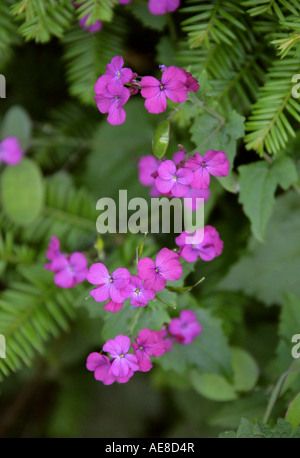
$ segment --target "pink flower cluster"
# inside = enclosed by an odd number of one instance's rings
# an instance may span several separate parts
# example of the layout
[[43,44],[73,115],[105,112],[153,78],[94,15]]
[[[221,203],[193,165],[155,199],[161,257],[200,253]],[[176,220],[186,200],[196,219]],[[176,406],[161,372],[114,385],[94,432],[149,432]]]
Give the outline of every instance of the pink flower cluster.
[[198,82],[193,78],[191,74],[180,68],[174,66],[168,67],[161,65],[162,74],[161,81],[151,76],[140,77],[129,68],[123,68],[124,62],[122,56],[117,56],[112,59],[111,63],[106,65],[106,73],[99,78],[95,85],[95,101],[100,112],[104,114],[108,113],[108,122],[113,125],[118,125],[123,124],[126,118],[126,113],[123,107],[127,102],[131,96],[136,94],[140,89],[142,97],[146,98],[145,105],[146,109],[151,113],[159,114],[166,110],[167,106],[167,98],[177,103],[184,102],[187,98],[188,91],[192,92],[196,92],[199,88]]
[[2,162],[4,163],[11,166],[15,165],[20,162],[24,154],[23,151],[20,146],[18,139],[15,137],[6,137],[5,139],[0,142],[0,165]]
[[220,239],[218,231],[213,227],[208,225],[201,229],[197,229],[192,236],[190,232],[185,231],[180,234],[175,240],[176,244],[180,247],[179,254],[184,259],[188,262],[193,262],[197,261],[198,257],[205,261],[210,261],[221,254],[223,250],[223,241]]
[[[115,382],[122,383],[126,383],[133,375],[135,371],[148,372],[153,367],[151,357],[158,357],[171,350],[173,346],[173,340],[183,344],[189,344],[199,335],[202,329],[201,325],[197,320],[196,314],[189,310],[183,310],[180,314],[179,318],[172,319],[168,326],[159,331],[152,331],[146,328],[140,331],[133,344],[130,341],[130,337],[123,335],[119,335],[113,339],[107,341],[104,345],[102,351],[110,356],[100,353],[94,352],[89,355],[87,359],[86,366],[88,370],[94,372],[95,379],[101,381],[105,385],[110,385]],[[135,354],[129,353],[131,346]]]
[[155,261],[147,257],[140,259],[137,265],[138,276],[133,275],[125,268],[118,268],[111,275],[108,271],[105,265],[101,263],[92,264],[87,275],[87,280],[92,284],[97,286],[90,293],[97,302],[106,302],[104,309],[114,313],[122,309],[124,301],[129,298],[134,307],[145,307],[149,301],[155,298],[155,292],[163,290],[167,281],[176,281],[182,276],[182,267],[177,253],[167,248],[162,248],[158,253]]
[[48,270],[55,272],[54,281],[57,286],[63,288],[71,288],[84,281],[86,278],[88,272],[87,261],[84,255],[79,252],[75,252],[69,255],[60,252],[60,241],[54,236],[52,236],[46,253],[46,257],[50,262],[43,267]]
[[192,209],[194,210],[196,206],[196,198],[201,196],[206,202],[210,193],[208,189],[210,181],[210,175],[221,177],[226,177],[229,171],[230,164],[224,152],[220,151],[208,150],[203,157],[197,153],[187,160],[185,158],[186,154],[183,150],[175,153],[172,160],[161,161],[150,155],[141,158],[138,165],[139,175],[139,181],[146,186],[151,186],[150,195],[155,196],[160,194],[172,197],[192,197]]

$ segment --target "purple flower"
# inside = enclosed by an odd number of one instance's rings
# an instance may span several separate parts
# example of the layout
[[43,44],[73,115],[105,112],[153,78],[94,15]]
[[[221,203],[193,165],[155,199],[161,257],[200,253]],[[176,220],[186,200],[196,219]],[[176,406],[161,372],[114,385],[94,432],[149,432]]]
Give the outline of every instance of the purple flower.
[[155,15],[160,15],[164,14],[168,12],[173,12],[178,8],[180,4],[180,0],[149,0],[148,7],[151,13]]
[[123,86],[131,81],[133,74],[132,70],[128,68],[123,68],[124,62],[123,58],[120,56],[115,56],[111,61],[111,63],[106,65],[106,75],[112,76],[109,84],[109,91],[114,92],[116,85]]
[[15,137],[7,137],[1,142],[0,143],[0,165],[2,161],[3,162],[7,164],[12,166],[15,165],[20,162],[22,158],[24,153],[20,146],[18,139]]
[[155,180],[154,176],[157,175],[157,171],[160,164],[161,164],[161,160],[157,159],[152,155],[148,155],[141,158],[138,164],[139,179],[140,183],[146,186],[151,186],[150,194],[152,197],[156,197],[159,195],[159,191],[157,189],[155,184]]
[[104,302],[111,298],[113,302],[119,303],[123,303],[125,299],[121,291],[130,281],[131,276],[129,271],[125,268],[118,268],[110,275],[105,265],[101,263],[96,263],[91,266],[87,275],[87,279],[91,284],[98,285],[95,289],[93,289],[90,293],[97,302]]
[[95,33],[101,29],[102,27],[102,22],[99,20],[97,20],[93,23],[89,25],[87,25],[88,17],[89,19],[90,14],[88,14],[86,15],[78,21],[78,22],[80,26],[81,27],[90,33]]
[[175,338],[179,343],[183,344],[187,344],[191,343],[195,339],[200,333],[202,329],[201,323],[197,322],[197,318],[195,313],[189,310],[183,310],[180,314],[179,318],[172,319],[168,326],[169,331]]
[[166,110],[167,104],[167,98],[176,103],[180,103],[185,101],[187,97],[186,77],[181,68],[170,66],[162,74],[161,81],[151,76],[146,76],[141,79],[141,95],[146,99],[145,104],[146,109],[151,113],[155,113],[156,114],[161,113]]
[[188,262],[194,262],[198,259],[198,255],[203,261],[210,261],[221,254],[223,249],[223,241],[220,239],[218,231],[213,227],[208,225],[201,229],[197,229],[193,235],[186,231],[183,232],[177,237],[175,239],[176,244],[180,247],[180,256],[184,258]]
[[97,81],[95,85],[95,99],[98,108],[100,112],[104,114],[107,113],[109,114],[107,119],[110,124],[115,125],[119,125],[125,122],[126,117],[126,113],[122,106],[124,106],[130,97],[130,91],[126,88],[121,85],[115,84],[109,85],[112,81],[113,77],[110,75],[105,74],[100,77]]
[[68,256],[61,254],[53,259],[51,265],[51,270],[55,273],[54,280],[55,284],[59,287],[66,288],[71,288],[77,285],[78,283],[83,282],[86,278],[88,270],[87,267],[87,261],[85,257],[82,253],[76,252]]
[[136,276],[132,276],[129,284],[122,290],[122,294],[124,294],[127,298],[131,296],[131,304],[136,307],[141,306],[143,307],[147,305],[149,300],[154,299],[155,295],[155,291],[153,290],[146,289],[143,284],[143,280]]
[[103,351],[109,353],[113,360],[111,367],[111,373],[117,377],[126,377],[131,371],[135,371],[139,369],[139,368],[136,356],[128,353],[130,346],[130,337],[122,335],[118,335],[115,339],[108,340],[103,347]]
[[110,385],[115,382],[115,376],[111,372],[111,364],[109,358],[106,356],[96,352],[92,352],[87,358],[86,367],[89,371],[93,371],[95,379],[103,382],[104,385]]
[[230,164],[224,152],[220,151],[208,150],[203,157],[197,153],[185,163],[185,167],[194,170],[194,180],[192,183],[192,187],[195,189],[207,189],[209,185],[210,181],[210,174],[216,176],[220,177],[224,177],[228,175]]
[[170,337],[167,326],[163,326],[161,330],[156,332],[158,333],[160,339],[163,339],[164,344],[165,348],[165,352],[168,352],[172,350],[173,346],[173,338]]
[[172,251],[167,248],[163,248],[157,255],[155,263],[152,259],[146,257],[141,259],[137,264],[138,274],[140,278],[145,280],[144,286],[148,289],[152,289],[155,291],[160,291],[164,289],[167,280],[174,281],[178,280],[182,274],[182,267],[180,263],[178,258],[178,254]]
[[198,81],[193,77],[191,73],[186,71],[183,69],[182,69],[186,77],[186,81],[185,83],[186,87],[189,92],[196,92],[198,91],[200,87]]
[[159,333],[148,329],[142,329],[139,333],[136,339],[135,338],[136,343],[133,343],[132,346],[139,365],[139,371],[145,372],[149,371],[152,367],[150,356],[158,357],[165,353],[165,345],[163,340]]
[[[189,190],[189,185],[193,182],[194,178],[194,174],[191,170],[184,168],[177,168],[174,162],[170,160],[166,160],[159,166],[158,171],[158,176],[155,181],[155,185],[160,192],[165,194],[171,192],[171,195],[175,197],[183,197]],[[185,173],[188,171],[190,173]]]

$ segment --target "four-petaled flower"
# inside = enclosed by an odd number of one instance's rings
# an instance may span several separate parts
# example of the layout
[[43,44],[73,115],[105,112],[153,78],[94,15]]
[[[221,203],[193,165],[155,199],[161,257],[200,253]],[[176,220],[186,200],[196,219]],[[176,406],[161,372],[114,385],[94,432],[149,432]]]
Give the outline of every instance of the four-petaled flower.
[[158,357],[165,353],[165,345],[164,341],[159,332],[152,331],[146,328],[140,331],[136,339],[135,338],[136,343],[133,343],[132,346],[139,365],[139,371],[145,372],[149,371],[152,367],[150,356]]
[[109,353],[113,360],[111,364],[111,373],[117,377],[125,377],[129,375],[133,370],[133,372],[139,369],[139,367],[136,356],[128,353],[130,348],[130,337],[122,335],[118,335],[115,339],[108,340],[103,347],[103,351]]
[[178,8],[180,4],[180,0],[149,0],[149,2],[148,7],[151,13],[155,15],[162,15],[167,13],[168,12],[173,12]]
[[201,333],[202,328],[201,324],[197,320],[197,315],[192,311],[188,310],[184,310],[180,312],[179,318],[172,319],[168,326],[169,331],[175,338],[179,343],[183,344],[187,344],[191,343],[194,339],[196,337]]
[[164,289],[167,280],[174,281],[178,280],[182,274],[182,266],[179,261],[178,254],[172,251],[167,248],[163,248],[157,255],[155,262],[150,258],[146,257],[141,259],[138,263],[137,268],[139,277],[145,280],[144,286],[148,289],[152,289],[156,291],[160,291]]
[[176,164],[171,160],[166,160],[159,166],[158,171],[158,175],[155,181],[155,185],[160,192],[166,194],[170,192],[172,196],[177,197],[183,197],[189,190],[189,185],[193,182],[194,178],[194,173],[190,170],[182,167],[177,169]]
[[207,189],[209,185],[210,181],[210,175],[221,177],[227,176],[229,172],[230,164],[224,152],[220,151],[208,150],[203,157],[198,153],[195,153],[194,156],[186,161],[185,166],[186,167],[194,171],[194,180],[191,186],[195,189]]
[[54,280],[55,284],[59,287],[66,288],[71,288],[75,286],[79,283],[84,281],[86,278],[88,270],[87,267],[87,261],[84,255],[78,252],[75,252],[69,256],[67,256],[62,254],[54,258],[51,263],[51,270],[55,273]]
[[180,234],[175,240],[176,244],[180,247],[180,255],[188,262],[195,262],[199,257],[205,261],[210,261],[221,254],[223,249],[223,241],[220,239],[218,231],[213,227],[208,225],[202,229],[198,229],[194,232],[193,237],[189,232],[185,231]]
[[143,280],[136,276],[132,276],[129,284],[122,290],[122,294],[126,296],[131,298],[131,304],[136,307],[141,306],[143,307],[147,305],[149,300],[154,299],[155,295],[155,291],[144,288]]
[[110,275],[105,265],[101,263],[92,264],[87,275],[87,280],[92,284],[97,285],[97,287],[90,292],[90,293],[97,302],[104,302],[111,298],[114,303],[123,303],[125,298],[122,293],[122,289],[127,286],[130,281],[131,276],[129,271],[125,268],[118,268]]
[[125,87],[120,84],[113,84],[111,75],[103,74],[97,81],[95,85],[95,99],[98,108],[100,112],[104,114],[108,112],[108,122],[113,125],[120,125],[125,121],[126,117],[126,111],[122,108],[126,103],[130,97],[130,91]]
[[184,102],[187,98],[186,77],[182,69],[174,66],[169,66],[162,74],[161,81],[151,76],[146,76],[141,79],[141,95],[146,99],[145,104],[146,109],[151,113],[158,114],[166,110],[167,104],[167,98],[176,103]]

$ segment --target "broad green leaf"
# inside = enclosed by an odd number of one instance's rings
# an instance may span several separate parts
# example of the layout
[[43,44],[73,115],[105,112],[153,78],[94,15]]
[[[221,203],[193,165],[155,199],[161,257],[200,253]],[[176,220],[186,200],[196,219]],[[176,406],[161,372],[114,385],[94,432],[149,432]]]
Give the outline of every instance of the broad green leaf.
[[300,297],[300,285],[299,281],[300,261],[300,248],[299,244],[300,222],[300,214],[299,197],[294,191],[290,191],[276,199],[274,211],[266,229],[267,235],[266,242],[262,245],[252,237],[249,242],[246,252],[230,269],[229,272],[217,286],[218,290],[242,291],[251,296],[255,296],[260,300],[268,305],[284,303],[283,293],[287,291]]
[[32,159],[25,158],[17,165],[10,167],[6,167],[3,173],[1,181],[1,201],[6,215],[16,224],[23,226],[30,225],[39,215],[42,209],[44,201],[44,187],[43,178],[40,170]]
[[20,106],[15,105],[11,107],[7,112],[4,117],[1,128],[1,137],[13,136],[17,137],[21,144],[22,148],[27,148],[31,135],[32,123],[26,111]]
[[297,428],[300,424],[300,393],[298,393],[294,398],[290,404],[286,414],[286,419],[290,424],[292,426],[293,430]]
[[158,158],[161,158],[165,156],[169,144],[170,134],[170,124],[168,120],[163,120],[158,126],[155,131],[152,144],[153,150],[154,155]]
[[243,417],[236,433],[232,431],[225,432],[219,435],[220,438],[300,438],[300,428],[298,428],[293,431],[291,425],[285,420],[281,418],[278,418],[276,425],[272,427],[259,421],[254,424]]
[[285,191],[293,184],[297,182],[298,178],[297,168],[296,168],[295,164],[291,158],[287,156],[280,156],[274,163],[272,169],[274,175],[276,176],[277,182]]
[[232,354],[233,378],[234,389],[237,391],[249,391],[253,389],[258,379],[259,371],[257,364],[253,357],[246,351],[240,348],[231,348]]
[[259,241],[264,241],[264,234],[267,223],[272,213],[273,207],[275,200],[274,196],[277,185],[276,179],[270,171],[270,167],[265,161],[259,161],[251,164],[240,166],[238,169],[240,177],[240,188],[239,201],[243,206],[245,214],[249,217],[253,234]]
[[215,401],[231,401],[237,399],[237,395],[233,387],[225,378],[218,374],[201,374],[194,370],[193,369],[190,375],[192,385],[197,392],[208,399]]

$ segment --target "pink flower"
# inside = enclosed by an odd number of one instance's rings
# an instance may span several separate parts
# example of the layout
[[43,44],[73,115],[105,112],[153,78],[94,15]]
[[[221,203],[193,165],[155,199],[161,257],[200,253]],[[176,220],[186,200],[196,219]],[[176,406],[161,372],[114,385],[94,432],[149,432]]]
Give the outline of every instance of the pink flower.
[[[193,235],[186,231],[183,232],[177,237],[175,239],[176,244],[180,247],[180,255],[188,262],[194,262],[198,259],[198,255],[203,261],[210,261],[221,254],[223,249],[223,241],[220,239],[218,231],[213,227],[208,225],[201,229],[197,229]],[[194,238],[194,241],[190,240]]]
[[87,15],[80,19],[78,23],[79,23],[80,27],[81,27],[90,33],[95,33],[101,29],[102,27],[102,22],[99,20],[97,20],[93,23],[89,25],[86,24],[90,15],[91,14],[87,14]]
[[146,109],[151,113],[155,113],[156,114],[161,113],[166,110],[167,104],[167,98],[176,103],[180,103],[185,101],[187,97],[186,80],[186,76],[180,68],[174,66],[170,66],[162,73],[161,82],[152,76],[146,76],[141,79],[141,95],[146,99],[145,104]]
[[139,365],[139,371],[145,372],[149,371],[152,367],[150,356],[158,357],[165,353],[165,345],[163,340],[159,333],[148,329],[142,329],[139,333],[136,339],[135,338],[136,343],[133,343],[132,346]]
[[196,321],[197,318],[195,313],[189,310],[183,310],[180,314],[179,318],[172,319],[168,326],[170,332],[180,344],[187,344],[191,343],[194,339],[196,337],[201,333],[202,327],[200,323]]
[[194,180],[192,183],[192,187],[195,189],[204,189],[208,188],[210,181],[210,174],[216,176],[220,177],[224,177],[228,175],[230,164],[224,152],[220,151],[208,150],[203,157],[197,153],[185,163],[185,167],[194,170]]
[[148,155],[141,158],[138,164],[139,179],[140,183],[146,186],[151,186],[150,194],[152,197],[156,197],[160,194],[155,185],[155,180],[154,176],[157,175],[157,171],[160,164],[161,164],[161,160],[157,159],[152,155]]
[[68,256],[61,254],[53,259],[51,265],[51,270],[55,273],[54,280],[55,284],[59,287],[66,288],[71,288],[77,285],[78,283],[83,282],[86,278],[88,270],[87,267],[87,261],[85,257],[82,253],[76,252]]
[[168,352],[172,350],[173,346],[173,338],[170,337],[167,326],[163,326],[161,330],[157,332],[160,338],[163,339],[164,344],[165,348],[165,352]]
[[[172,196],[177,197],[183,197],[189,190],[189,185],[194,181],[194,175],[192,171],[188,169],[184,168],[177,168],[174,162],[170,160],[166,160],[159,166],[158,171],[158,176],[155,181],[155,184],[158,190],[162,193],[167,193],[171,192]],[[185,173],[188,171],[190,173]]]
[[111,372],[111,364],[109,358],[106,356],[96,352],[92,352],[87,358],[86,367],[89,371],[93,371],[95,379],[103,382],[104,385],[111,385],[115,380],[115,376]]
[[146,289],[143,284],[143,280],[136,276],[132,276],[129,284],[122,290],[122,294],[124,294],[127,298],[131,296],[131,304],[136,307],[141,306],[143,307],[147,305],[149,300],[154,299],[155,295],[155,291],[153,290]]
[[126,113],[122,106],[124,106],[130,97],[130,91],[126,88],[121,85],[115,84],[110,85],[112,81],[113,77],[110,75],[105,74],[100,77],[97,81],[95,85],[95,99],[98,108],[100,112],[104,114],[107,113],[109,114],[107,119],[110,124],[115,125],[119,125],[125,122],[126,117]]
[[3,162],[7,164],[12,166],[15,165],[20,162],[22,158],[24,153],[20,146],[18,139],[15,137],[7,137],[1,142],[0,143],[0,165],[2,161]]
[[173,12],[178,8],[180,4],[180,0],[149,0],[148,7],[151,13],[155,15],[160,15],[164,14],[168,12]]
[[[98,285],[95,289],[93,289],[90,293],[97,302],[105,302],[110,298],[115,303],[123,303],[125,299],[121,291],[130,281],[131,276],[129,271],[125,268],[118,268],[110,275],[105,265],[101,263],[96,263],[91,266],[87,275],[87,279],[91,284]],[[112,307],[115,304],[111,304]]]
[[112,76],[109,84],[109,92],[114,92],[116,85],[123,86],[131,81],[133,74],[132,70],[128,68],[123,68],[124,62],[123,58],[120,56],[115,56],[111,61],[111,63],[106,65],[106,75]]
[[200,87],[198,81],[193,77],[191,73],[186,71],[183,69],[182,69],[186,77],[186,81],[185,83],[186,87],[189,92],[196,92],[198,91]]
[[139,277],[145,280],[144,286],[148,289],[152,289],[156,291],[160,291],[164,289],[167,280],[172,281],[176,281],[181,277],[182,273],[182,267],[180,263],[178,258],[178,254],[172,251],[167,248],[163,248],[157,255],[155,263],[152,259],[147,257],[143,258],[139,261],[137,266],[138,272]]
[[133,376],[133,372],[131,368],[126,377],[115,376],[111,371],[111,362],[108,357],[99,353],[94,352],[88,356],[86,365],[87,369],[94,372],[94,376],[96,380],[102,381],[104,385],[110,385],[116,381],[119,383],[125,383]]
[[[52,236],[48,246],[48,250],[46,252],[46,258],[50,261],[52,261],[57,257],[62,255],[64,256],[60,251],[60,242],[58,238],[54,236]],[[53,270],[52,267],[52,262],[50,263],[46,264],[45,263],[44,268],[48,270]]]
[[108,340],[103,347],[103,351],[109,353],[113,360],[111,367],[111,373],[117,377],[125,377],[129,375],[130,371],[135,371],[139,369],[139,368],[136,356],[128,353],[130,346],[130,337],[122,335],[118,335],[115,339]]

